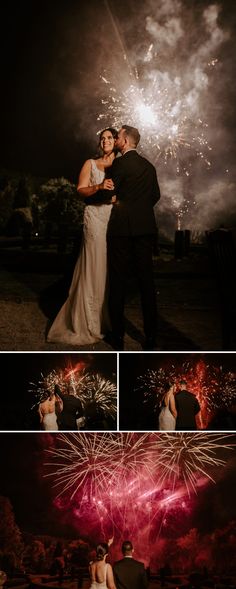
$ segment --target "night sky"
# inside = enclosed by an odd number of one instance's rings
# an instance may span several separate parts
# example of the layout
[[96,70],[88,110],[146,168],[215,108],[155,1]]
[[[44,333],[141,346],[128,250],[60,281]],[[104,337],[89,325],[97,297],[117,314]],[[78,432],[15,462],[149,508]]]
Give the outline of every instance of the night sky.
[[1,450],[0,454],[1,466],[1,472],[5,474],[1,478],[1,495],[9,497],[12,503],[18,525],[26,531],[41,533],[46,532],[53,534],[53,527],[56,523],[56,517],[53,513],[48,486],[41,478],[39,465],[41,453],[46,444],[45,434],[19,434],[1,434]]
[[[111,53],[114,39],[113,35],[107,26],[107,16],[101,3],[96,0],[85,2],[70,1],[54,2],[39,1],[29,2],[25,0],[12,10],[11,5],[5,6],[5,21],[1,38],[2,47],[1,54],[2,67],[1,72],[3,92],[1,98],[1,114],[3,126],[4,150],[2,163],[7,167],[32,173],[40,176],[63,175],[75,181],[84,159],[96,151],[97,142],[96,133],[98,129],[96,118],[99,98],[92,88],[91,78],[97,75],[97,84],[100,84],[99,77],[98,61],[105,63],[107,47]],[[72,96],[75,87],[76,97]]]
[[[235,51],[236,9],[234,0],[217,1],[205,0],[165,0],[140,2],[133,0],[121,0],[117,3],[112,0],[81,2],[73,0],[53,2],[23,0],[14,7],[5,3],[1,39],[1,132],[2,164],[4,168],[43,177],[63,176],[75,182],[82,163],[96,152],[97,134],[102,128],[114,123],[114,99],[119,95],[125,100],[116,124],[128,123],[141,127],[144,119],[134,112],[136,99],[140,91],[149,105],[151,92],[153,108],[158,110],[160,99],[164,109],[171,103],[171,111],[161,111],[158,121],[165,129],[167,145],[169,132],[180,125],[180,143],[183,135],[185,143],[179,163],[172,155],[165,163],[162,157],[158,158],[157,169],[163,198],[158,206],[158,212],[167,233],[176,221],[176,213],[184,225],[197,232],[223,223],[232,224],[236,219],[235,194]],[[149,124],[142,132],[141,152],[155,162],[157,141],[147,141],[152,130]],[[137,87],[134,93],[134,108],[126,105],[127,97],[126,91],[134,80]],[[185,120],[177,111],[184,103]],[[200,141],[203,135],[207,143]],[[204,160],[210,160],[209,167]]]
[[46,376],[52,370],[63,369],[73,367],[79,362],[84,362],[87,369],[104,377],[113,382],[116,382],[117,362],[117,355],[112,353],[105,354],[73,353],[3,353],[0,356],[0,365],[6,376],[4,388],[4,394],[1,395],[0,406],[0,430],[30,430],[39,429],[38,417],[36,409],[30,410],[34,403],[34,399],[30,383],[36,383],[41,379],[41,375]]

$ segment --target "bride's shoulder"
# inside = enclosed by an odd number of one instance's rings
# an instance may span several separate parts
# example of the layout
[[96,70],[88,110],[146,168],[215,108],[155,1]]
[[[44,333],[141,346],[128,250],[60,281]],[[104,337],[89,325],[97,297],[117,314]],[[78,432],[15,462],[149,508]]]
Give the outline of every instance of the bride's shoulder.
[[88,173],[91,169],[92,165],[92,161],[91,159],[87,159],[83,164],[81,169],[80,172],[80,173],[82,172],[83,173],[87,172]]

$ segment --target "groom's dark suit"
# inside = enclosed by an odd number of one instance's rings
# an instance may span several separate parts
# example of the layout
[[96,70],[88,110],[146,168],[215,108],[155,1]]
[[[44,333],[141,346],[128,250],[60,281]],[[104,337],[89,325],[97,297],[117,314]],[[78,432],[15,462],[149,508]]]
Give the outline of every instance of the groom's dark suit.
[[175,430],[197,430],[195,415],[200,411],[200,406],[198,401],[195,395],[191,393],[186,390],[182,390],[175,395],[175,401],[177,413],[176,426]]
[[83,415],[83,411],[82,407],[81,402],[78,398],[73,395],[66,394],[62,394],[58,385],[56,383],[55,388],[55,393],[62,399],[63,403],[63,409],[60,415],[59,420],[61,430],[71,430],[69,431],[78,430],[76,420]]
[[111,174],[115,187],[114,192],[117,200],[112,209],[107,231],[108,247],[108,266],[110,297],[109,306],[113,335],[117,338],[123,339],[124,333],[124,310],[126,287],[126,282],[131,269],[135,267],[140,289],[145,334],[147,338],[155,338],[156,326],[156,302],[152,261],[153,237],[157,230],[153,207],[160,198],[160,191],[154,166],[147,160],[139,155],[135,149],[128,151],[122,156],[115,159],[112,165]]
[[148,585],[147,575],[143,563],[136,560],[131,557],[124,557],[124,558],[116,562],[113,567],[115,582],[117,589],[146,589]]

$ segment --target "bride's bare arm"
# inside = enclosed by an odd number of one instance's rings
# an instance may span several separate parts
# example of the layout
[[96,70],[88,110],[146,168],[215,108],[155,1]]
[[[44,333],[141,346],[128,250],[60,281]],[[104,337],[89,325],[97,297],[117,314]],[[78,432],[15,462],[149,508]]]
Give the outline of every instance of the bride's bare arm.
[[78,193],[85,198],[87,198],[95,194],[99,189],[113,190],[114,186],[112,179],[104,179],[102,183],[91,186],[89,186],[90,177],[91,169],[91,161],[87,160],[84,164],[81,170],[78,181],[77,190]]
[[38,411],[40,419],[40,423],[42,423],[43,419],[43,413],[42,413],[40,405],[39,404]]

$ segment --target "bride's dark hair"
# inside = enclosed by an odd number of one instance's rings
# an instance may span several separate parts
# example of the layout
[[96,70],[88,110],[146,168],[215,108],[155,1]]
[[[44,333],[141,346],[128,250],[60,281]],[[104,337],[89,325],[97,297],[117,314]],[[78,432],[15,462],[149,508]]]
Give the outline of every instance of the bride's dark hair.
[[[96,158],[102,157],[101,156],[102,151],[100,145],[100,144],[102,136],[105,131],[109,131],[112,135],[115,140],[118,136],[118,132],[115,128],[111,127],[107,127],[102,130],[99,135],[98,146],[98,152],[96,156]],[[113,150],[115,154],[117,153],[117,149],[115,147]]]
[[174,381],[167,381],[164,386],[160,394],[159,399],[159,403],[161,404],[164,399],[165,396],[173,385],[175,384]]
[[109,127],[105,128],[100,132],[99,137],[99,145],[103,134],[105,131],[109,131],[112,135],[114,139],[116,139],[118,135],[118,131],[114,128],[112,127]]
[[101,543],[97,545],[96,550],[96,554],[97,560],[103,560],[104,557],[107,553],[108,555],[108,544],[106,543]]

